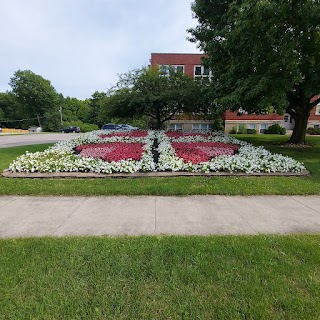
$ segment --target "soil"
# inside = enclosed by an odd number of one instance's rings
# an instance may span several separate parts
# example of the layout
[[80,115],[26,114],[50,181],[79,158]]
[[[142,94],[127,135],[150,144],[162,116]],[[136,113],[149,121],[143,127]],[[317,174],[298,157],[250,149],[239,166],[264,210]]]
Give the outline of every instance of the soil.
[[157,164],[159,159],[159,153],[157,149],[158,149],[158,145],[159,145],[158,139],[154,139],[154,141],[152,149],[153,158],[155,163]]

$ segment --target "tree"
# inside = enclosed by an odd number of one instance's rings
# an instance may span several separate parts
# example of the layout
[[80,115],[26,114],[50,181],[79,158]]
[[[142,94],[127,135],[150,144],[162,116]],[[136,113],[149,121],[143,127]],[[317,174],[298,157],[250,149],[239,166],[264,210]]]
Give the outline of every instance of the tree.
[[88,117],[90,111],[89,102],[88,100],[79,100],[76,98],[67,97],[62,100],[61,104],[63,115],[63,120],[68,122],[75,121],[85,121]]
[[99,115],[105,104],[106,94],[107,93],[95,91],[92,95],[89,100],[89,106],[90,108],[87,117],[86,121],[90,123],[97,124],[100,128],[103,124],[103,120],[102,122]]
[[144,68],[130,72],[121,76],[117,86],[113,90],[108,98],[107,103],[110,107],[110,116],[125,118],[145,115],[151,120],[150,126],[156,129],[162,128],[165,122],[169,120],[177,113],[192,110],[197,103],[197,98],[199,97],[201,84],[196,82],[179,72],[170,69],[168,74],[164,74],[158,67],[152,67],[148,68]]
[[56,91],[49,81],[45,79],[41,76],[36,74],[29,70],[22,71],[18,70],[10,80],[10,85],[12,89],[12,92],[16,97],[19,102],[23,107],[26,113],[31,117],[37,117],[38,123],[41,127],[41,119],[44,115],[46,111],[50,113],[56,109],[57,112],[58,108],[58,95]]
[[2,111],[2,115],[0,119],[1,123],[1,126],[10,127],[23,128],[27,128],[31,122],[28,118],[30,117],[26,114],[22,105],[18,101],[15,95],[11,92],[7,92],[3,93],[1,91],[0,96],[0,110]]
[[199,47],[209,56],[203,62],[212,69],[213,75],[212,89],[216,102],[224,107],[234,110],[241,108],[251,113],[262,113],[272,105],[278,113],[288,112],[295,121],[295,127],[290,139],[290,143],[305,143],[305,136],[308,119],[311,109],[320,102],[320,26],[320,0],[195,0],[192,9],[199,23],[197,27],[189,30],[192,36],[190,40],[194,42],[199,41]]

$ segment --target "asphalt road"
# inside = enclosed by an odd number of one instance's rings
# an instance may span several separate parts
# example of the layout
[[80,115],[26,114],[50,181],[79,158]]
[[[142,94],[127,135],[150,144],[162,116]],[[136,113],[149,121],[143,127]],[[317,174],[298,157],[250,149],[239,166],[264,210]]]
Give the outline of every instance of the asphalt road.
[[11,147],[27,145],[40,144],[51,143],[55,143],[59,141],[63,141],[71,139],[80,135],[81,134],[75,133],[28,133],[26,134],[0,134],[0,148],[4,148]]

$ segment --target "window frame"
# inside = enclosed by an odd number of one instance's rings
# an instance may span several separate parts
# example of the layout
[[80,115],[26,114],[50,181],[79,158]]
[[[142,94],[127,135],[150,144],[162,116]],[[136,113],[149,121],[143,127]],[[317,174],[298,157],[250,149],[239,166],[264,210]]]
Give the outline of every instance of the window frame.
[[[263,133],[268,129],[269,125],[266,123],[261,123],[259,126],[259,133]],[[262,126],[265,126],[265,128],[262,128]]]
[[[181,123],[172,123],[174,124],[169,124],[169,126],[168,130],[173,131],[183,131],[183,124]],[[181,125],[181,128],[177,128],[178,125],[180,127]],[[172,127],[173,125],[173,129]]]
[[[202,65],[194,65],[194,69],[193,74],[194,80],[199,80],[208,79],[210,82],[212,78],[212,71],[208,68]],[[200,67],[201,69],[200,68],[201,73],[200,74],[196,74],[196,69]],[[208,74],[203,73],[205,72],[203,71],[208,70]]]
[[[212,124],[208,123],[195,123],[193,124],[192,125],[192,131],[195,132],[199,132],[208,131],[212,130]],[[198,126],[198,128],[195,128],[195,126]],[[205,128],[202,127],[205,126]]]
[[[159,72],[163,72],[164,73],[163,76],[169,76],[169,69],[172,68],[174,69],[175,73],[179,72],[177,70],[178,67],[182,67],[183,71],[182,70],[182,74],[185,74],[185,65],[180,65],[182,64],[176,65],[168,65],[162,64],[160,65],[159,66]],[[164,69],[162,68],[166,68],[166,71],[161,71],[161,69]]]

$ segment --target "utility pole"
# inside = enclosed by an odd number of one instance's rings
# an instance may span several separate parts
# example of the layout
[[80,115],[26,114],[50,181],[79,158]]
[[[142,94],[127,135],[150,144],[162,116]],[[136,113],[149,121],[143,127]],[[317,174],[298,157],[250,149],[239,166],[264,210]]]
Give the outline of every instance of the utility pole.
[[40,128],[41,127],[40,116],[37,112],[36,116],[37,114],[37,118],[38,122]]
[[60,105],[59,109],[60,115],[61,127],[63,124],[62,111],[62,107]]

